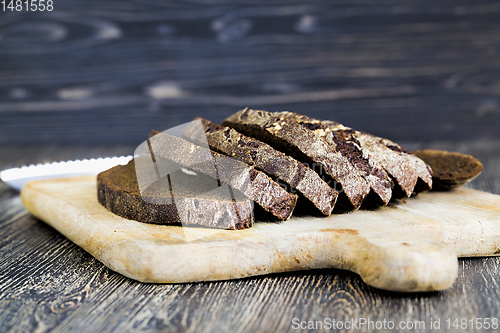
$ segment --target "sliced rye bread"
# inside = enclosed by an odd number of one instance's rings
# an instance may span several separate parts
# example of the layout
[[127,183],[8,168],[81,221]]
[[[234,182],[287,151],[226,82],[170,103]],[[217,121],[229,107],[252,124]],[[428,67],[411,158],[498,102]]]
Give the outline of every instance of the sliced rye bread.
[[[418,181],[418,176],[413,164],[408,161],[407,159],[386,147],[375,137],[369,134],[356,131],[355,135],[359,142],[363,150],[367,152],[374,160],[378,161],[393,178],[400,190],[393,189],[393,197],[410,197],[412,194]],[[330,127],[337,126],[328,120],[325,124]]]
[[274,113],[285,118],[293,120],[311,131],[339,152],[350,161],[352,165],[358,169],[369,184],[372,190],[378,197],[383,205],[387,205],[392,197],[392,191],[394,184],[390,177],[380,164],[378,163],[362,150],[359,141],[354,137],[355,131],[352,129],[344,127],[339,127],[332,129],[324,125],[321,121],[309,118],[299,114],[285,111]]
[[[178,137],[165,133],[159,133],[155,131],[150,134],[149,142],[154,153],[155,158],[165,158],[173,161],[184,167],[209,176],[216,179],[222,183],[226,184],[239,191],[244,195],[258,204],[266,211],[282,220],[286,220],[291,216],[296,204],[298,195],[289,193],[264,173],[241,161],[221,154],[204,147],[199,146]],[[210,155],[213,159],[206,159]],[[171,154],[173,150],[177,154]]]
[[294,121],[269,112],[245,108],[223,121],[223,126],[231,127],[239,132],[270,144],[274,148],[305,163],[322,176],[324,172],[332,178],[328,181],[334,180],[342,186],[342,191],[354,208],[358,209],[370,191],[370,186],[355,167],[343,155],[336,151],[329,145],[310,131]]
[[[396,181],[407,197],[411,196],[412,193],[425,191],[432,188],[432,170],[426,163],[416,156],[407,152],[397,144],[389,140],[356,130],[354,136],[360,142],[362,149],[366,151],[377,160]],[[326,126],[333,129],[340,127],[347,128],[335,122],[331,121],[321,121]]]
[[[432,169],[421,159],[405,150],[397,144],[387,139],[375,136],[367,133],[356,131],[356,137],[367,150],[377,152],[379,156],[383,159],[384,163],[391,166],[395,173],[399,173],[399,178],[409,180],[405,183],[412,184],[412,186],[407,186],[405,192],[408,197],[415,192],[420,192],[432,189]],[[336,128],[339,124],[332,121],[322,121],[325,125],[331,128]]]
[[[360,147],[364,158],[366,158],[370,164],[383,169],[392,176],[403,192],[405,196],[410,196],[414,191],[418,181],[419,177],[426,186],[420,186],[420,190],[429,189],[432,185],[432,176],[429,167],[421,160],[417,157],[408,153],[398,145],[389,140],[380,138],[372,135],[354,130],[339,123],[333,121],[313,119],[306,116],[290,112],[279,112],[280,115],[295,120],[308,128],[312,128],[317,135],[328,138],[328,133],[325,133],[325,129],[335,132],[343,132],[348,131],[351,137]],[[393,144],[393,147],[389,146],[389,142]]]
[[254,221],[253,206],[250,200],[235,202],[209,191],[213,190],[213,179],[203,175],[189,175],[177,170],[174,178],[177,182],[175,199],[170,191],[171,185],[167,177],[162,178],[148,187],[148,192],[153,200],[144,200],[139,189],[137,180],[134,159],[126,165],[120,165],[100,173],[97,177],[98,202],[113,213],[125,218],[141,222],[156,224],[177,224],[182,222],[188,225],[193,225],[231,229],[242,229],[251,227]]
[[[232,157],[238,158],[273,177],[276,177],[286,183],[292,188],[297,189],[303,196],[309,200],[325,215],[330,215],[336,203],[338,192],[333,189],[325,182],[321,178],[318,174],[295,159],[284,154],[276,150],[267,144],[256,139],[243,135],[228,127],[224,127],[203,118],[195,118],[201,121],[204,131],[201,142],[209,145],[211,149]],[[185,129],[181,135],[188,140],[196,143],[200,142],[198,125],[194,121],[192,125]]]

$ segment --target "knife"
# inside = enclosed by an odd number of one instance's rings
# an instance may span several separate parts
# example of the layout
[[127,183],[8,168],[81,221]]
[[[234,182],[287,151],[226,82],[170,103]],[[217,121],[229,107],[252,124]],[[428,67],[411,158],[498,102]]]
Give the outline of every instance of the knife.
[[36,180],[54,178],[63,178],[90,175],[96,175],[101,172],[121,164],[127,164],[134,156],[130,156],[111,157],[70,161],[65,161],[50,163],[25,166],[18,168],[12,168],[0,172],[0,179],[12,188],[20,191],[23,186],[29,181]]

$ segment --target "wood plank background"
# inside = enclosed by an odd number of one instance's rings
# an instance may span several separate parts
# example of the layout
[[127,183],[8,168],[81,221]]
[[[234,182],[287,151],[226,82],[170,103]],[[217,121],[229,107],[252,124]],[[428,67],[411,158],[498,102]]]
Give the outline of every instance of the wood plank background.
[[[217,122],[244,106],[274,111],[289,110],[332,120],[401,142],[408,150],[427,147],[471,153],[484,163],[484,172],[470,186],[500,195],[500,2],[473,0],[410,1],[384,0],[317,1],[207,0],[160,1],[156,0],[55,0],[53,12],[0,12],[0,169],[34,163],[131,154],[152,128],[162,130],[191,120],[199,115]],[[157,331],[186,332],[270,332],[293,331],[292,320],[359,319],[406,321],[425,320],[428,332],[430,320],[440,318],[443,332],[446,319],[500,318],[500,261],[498,257],[461,259],[458,280],[450,290],[435,293],[403,294],[386,292],[366,286],[356,274],[334,269],[282,274],[220,282],[171,285],[141,284],[112,272],[67,239],[25,211],[17,193],[0,181],[0,331],[25,332],[67,331],[90,332]],[[462,332],[487,332],[468,328]]]
[[223,0],[170,1],[148,0],[124,1],[102,0],[56,0],[53,12],[0,12],[0,144],[69,142],[110,143],[139,143],[153,126],[162,131],[201,115],[216,122],[245,106],[273,111],[290,110],[321,118],[334,119],[349,126],[393,139],[418,141],[499,138],[500,110],[500,4],[496,1],[471,0],[414,1],[382,0],[327,1],[303,2],[299,1]]

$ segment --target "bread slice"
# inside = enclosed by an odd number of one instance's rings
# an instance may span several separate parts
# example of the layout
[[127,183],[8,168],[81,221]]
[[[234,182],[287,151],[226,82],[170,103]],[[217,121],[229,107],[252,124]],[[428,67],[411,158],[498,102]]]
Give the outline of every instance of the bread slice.
[[232,127],[239,132],[270,144],[274,148],[305,163],[319,174],[326,174],[332,178],[328,180],[332,187],[336,185],[332,181],[339,183],[342,187],[342,191],[355,209],[358,209],[370,191],[370,186],[356,168],[341,154],[309,130],[294,121],[269,112],[258,110],[253,110],[246,108],[234,114],[222,122],[223,126]]
[[[338,192],[328,186],[329,185],[320,178],[318,174],[295,159],[276,150],[267,144],[256,139],[243,135],[228,127],[224,127],[203,118],[196,118],[202,122],[204,133],[202,140],[206,140],[211,149],[232,157],[238,158],[273,177],[275,177],[289,185],[293,189],[298,190],[303,196],[309,200],[325,215],[330,215],[336,203]],[[197,126],[190,126],[181,134],[187,139],[194,142],[200,142],[200,140]]]
[[183,223],[187,225],[193,225],[231,229],[242,229],[251,227],[254,221],[253,206],[250,200],[235,202],[213,192],[213,179],[203,175],[193,176],[177,170],[174,178],[177,182],[175,199],[170,189],[169,178],[163,177],[148,188],[148,192],[155,200],[145,200],[141,195],[136,177],[135,160],[131,160],[127,165],[120,165],[100,173],[97,178],[98,202],[113,213],[125,218],[141,222],[157,224],[164,224]]
[[295,207],[298,195],[289,193],[278,184],[262,172],[258,171],[251,166],[241,161],[210,150],[210,149],[196,145],[178,137],[165,133],[159,133],[149,139],[155,158],[165,158],[173,161],[182,166],[201,173],[216,179],[222,183],[226,184],[239,191],[247,197],[257,203],[264,209],[280,219],[285,220],[290,217]]
[[349,139],[353,141],[360,149],[364,158],[370,165],[379,170],[382,169],[386,171],[390,174],[408,197],[414,192],[419,176],[425,185],[419,189],[429,189],[432,185],[432,175],[429,167],[421,160],[417,157],[409,153],[392,141],[354,130],[353,129],[333,121],[313,119],[306,116],[286,111],[277,113],[282,116],[297,121],[302,125],[313,130],[314,133],[324,139],[329,143],[332,141],[331,137],[336,133],[349,133]]
[[[355,135],[358,140],[363,150],[374,160],[380,163],[385,170],[393,177],[394,181],[398,184],[400,191],[393,191],[393,195],[396,194],[396,197],[410,197],[418,181],[418,176],[412,164],[408,160],[396,153],[386,147],[375,137],[369,134],[357,131]],[[326,121],[325,124],[331,128],[335,128],[337,126],[334,122]]]
[[413,165],[415,171],[418,177],[419,181],[416,186],[416,191],[418,192],[432,189],[433,182],[432,178],[432,170],[430,166],[417,156],[407,151],[400,146],[396,143],[392,141],[387,139],[374,136],[374,139],[378,139],[380,143],[381,143],[391,150],[395,152],[402,158],[406,160]]
[[360,142],[356,139],[354,130],[340,125],[333,129],[326,126],[321,121],[309,118],[300,114],[285,111],[275,113],[285,118],[293,120],[309,130],[322,139],[349,160],[361,173],[370,186],[372,190],[378,197],[383,205],[387,205],[392,196],[392,191],[394,184],[390,177],[380,164],[361,149]]

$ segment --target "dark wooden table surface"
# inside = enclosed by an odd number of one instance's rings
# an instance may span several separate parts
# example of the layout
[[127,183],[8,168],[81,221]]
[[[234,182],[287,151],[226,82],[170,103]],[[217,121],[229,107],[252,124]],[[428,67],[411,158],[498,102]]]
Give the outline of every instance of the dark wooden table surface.
[[[336,120],[349,126],[393,139],[410,149],[426,147],[458,151],[474,155],[484,163],[484,173],[469,186],[500,195],[500,4],[496,1],[367,1],[252,1],[206,0],[178,1],[54,0],[52,12],[2,11],[0,2],[0,169],[26,164],[83,158],[131,154],[152,128],[164,130],[199,116],[218,121],[245,106],[270,110],[290,110],[316,117]],[[18,194],[0,181],[0,332],[86,331],[261,332],[294,331],[293,320],[314,321],[330,318],[337,320],[424,321],[428,332],[431,320],[441,319],[441,332],[447,319],[500,318],[500,261],[497,257],[460,259],[459,276],[453,288],[442,292],[407,294],[386,292],[366,286],[356,274],[334,269],[281,274],[230,281],[168,285],[141,284],[112,272],[49,226],[26,213]],[[464,332],[489,330],[471,329],[470,322]]]

